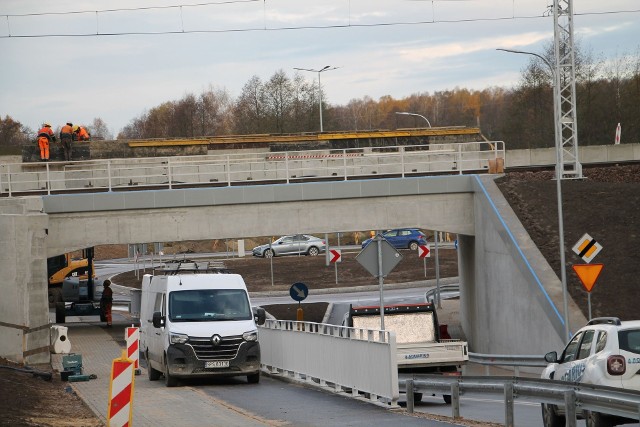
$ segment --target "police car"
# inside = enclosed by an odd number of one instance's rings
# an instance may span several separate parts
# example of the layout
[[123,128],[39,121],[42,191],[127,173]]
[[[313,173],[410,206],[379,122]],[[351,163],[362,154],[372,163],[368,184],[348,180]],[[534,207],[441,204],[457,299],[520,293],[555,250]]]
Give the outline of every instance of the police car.
[[[545,359],[549,364],[542,373],[542,378],[614,387],[633,390],[640,390],[640,320],[632,321],[623,321],[614,317],[604,317],[591,320],[573,336],[559,358],[555,350],[546,354]],[[563,408],[549,404],[542,404],[543,421],[546,427],[565,426]],[[581,416],[585,418],[588,426],[608,426],[624,423],[628,420],[593,412],[585,411]]]

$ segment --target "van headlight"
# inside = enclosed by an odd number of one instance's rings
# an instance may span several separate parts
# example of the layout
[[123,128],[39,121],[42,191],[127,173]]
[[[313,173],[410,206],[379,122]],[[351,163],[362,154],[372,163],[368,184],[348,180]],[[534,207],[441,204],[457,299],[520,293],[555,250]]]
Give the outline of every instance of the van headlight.
[[170,333],[170,343],[173,344],[183,344],[187,342],[189,337],[188,336],[188,335],[176,333]]
[[253,331],[251,331],[243,333],[243,339],[246,341],[257,341],[258,339],[257,331],[255,330]]

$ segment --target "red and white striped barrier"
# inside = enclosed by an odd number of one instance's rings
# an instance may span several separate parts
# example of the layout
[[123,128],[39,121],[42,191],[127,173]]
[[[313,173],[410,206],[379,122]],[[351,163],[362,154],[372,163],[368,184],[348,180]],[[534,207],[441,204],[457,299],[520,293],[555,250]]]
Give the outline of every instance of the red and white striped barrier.
[[325,154],[303,155],[288,155],[290,156],[282,155],[268,155],[265,160],[283,160],[288,159],[288,160],[311,159],[339,158],[346,157],[361,157],[364,155],[361,153],[348,153],[344,154],[341,153],[337,154]]
[[139,368],[139,327],[125,327],[125,338],[127,350],[127,356],[130,360],[134,361],[134,367],[137,371]]
[[107,422],[107,427],[127,427],[131,426],[132,420],[132,415],[134,388],[134,362],[126,357],[126,351],[123,350],[121,358],[113,360],[112,364],[109,391],[109,396]]

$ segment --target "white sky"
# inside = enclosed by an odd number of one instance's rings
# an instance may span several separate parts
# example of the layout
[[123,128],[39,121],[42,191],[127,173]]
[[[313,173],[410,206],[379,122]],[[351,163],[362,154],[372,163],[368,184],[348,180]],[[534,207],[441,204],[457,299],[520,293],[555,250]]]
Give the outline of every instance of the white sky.
[[[0,116],[8,115],[35,130],[46,120],[55,127],[68,121],[89,125],[97,116],[103,119],[114,134],[136,117],[163,102],[178,99],[188,93],[199,94],[210,86],[226,89],[235,99],[253,74],[266,81],[280,68],[293,78],[293,67],[319,69],[327,65],[340,68],[322,73],[321,79],[328,103],[345,104],[351,99],[369,96],[376,100],[386,94],[398,99],[412,94],[463,87],[477,90],[492,86],[512,86],[518,82],[521,69],[529,62],[528,56],[498,52],[495,48],[508,48],[542,53],[543,47],[553,39],[553,16],[548,16],[550,0],[225,0],[86,0],[82,1],[0,0]],[[576,38],[597,55],[610,58],[640,51],[640,0],[574,0],[574,29]],[[112,10],[181,5],[175,8],[116,11]],[[14,15],[88,11],[88,13],[21,16]],[[302,72],[309,81],[317,80],[317,73]],[[124,34],[142,32],[179,33],[154,35]],[[60,38],[60,34],[80,34],[89,36]],[[19,36],[59,35],[51,37],[17,37]]]

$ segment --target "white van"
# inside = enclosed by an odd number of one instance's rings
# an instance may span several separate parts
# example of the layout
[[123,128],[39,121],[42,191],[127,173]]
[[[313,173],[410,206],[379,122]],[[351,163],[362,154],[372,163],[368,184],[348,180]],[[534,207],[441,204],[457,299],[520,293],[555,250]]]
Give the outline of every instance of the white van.
[[249,383],[258,383],[260,378],[260,350],[256,324],[263,324],[265,320],[265,310],[259,307],[254,315],[245,283],[240,275],[177,271],[170,275],[143,276],[140,318],[140,349],[147,362],[149,380],[156,381],[164,374],[165,382],[168,387],[176,386],[180,378],[212,376],[235,376],[246,375]]

